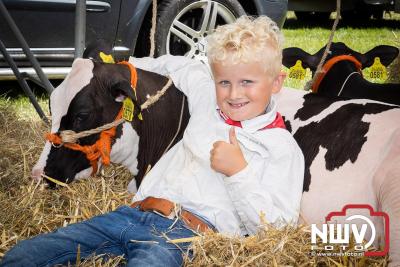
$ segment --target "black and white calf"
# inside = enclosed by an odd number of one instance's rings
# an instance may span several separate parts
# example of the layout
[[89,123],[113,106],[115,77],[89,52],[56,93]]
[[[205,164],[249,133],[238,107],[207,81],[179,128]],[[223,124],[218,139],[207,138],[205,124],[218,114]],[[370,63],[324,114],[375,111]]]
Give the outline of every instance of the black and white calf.
[[[399,54],[399,49],[393,46],[381,45],[374,48],[364,54],[352,50],[343,43],[332,43],[329,54],[323,67],[327,68],[327,72],[323,74],[317,82],[320,84],[313,84],[313,91],[326,96],[342,96],[348,98],[368,99],[380,101],[393,104],[400,105],[400,84],[380,84],[370,82],[363,78],[360,70],[371,66],[374,62],[375,57],[379,57],[381,62],[384,66],[388,66]],[[297,60],[301,60],[304,68],[310,68],[314,76],[314,74],[326,47],[321,48],[317,53],[311,55],[299,48],[292,47],[284,49],[283,54],[283,64],[288,68],[295,65]]]
[[[73,64],[71,72],[52,94],[50,98],[50,107],[52,115],[51,133],[57,133],[64,130],[71,130],[79,132],[97,127],[113,121],[122,106],[122,100],[128,96],[135,102],[137,107],[146,101],[149,95],[153,95],[166,84],[167,78],[157,74],[137,69],[137,78],[136,97],[131,86],[131,74],[129,69],[126,65],[98,63],[88,59],[76,59]],[[126,122],[117,127],[116,135],[112,143],[110,158],[112,163],[120,163],[127,167],[136,178],[137,184],[139,185],[148,166],[153,166],[177,133],[174,143],[181,139],[189,117],[185,96],[172,85],[157,103],[142,112],[143,121],[135,117],[132,123]],[[92,172],[92,168],[89,161],[82,152],[72,150],[63,146],[59,147],[46,143],[42,153],[32,172],[33,178],[39,178],[43,172],[47,175],[63,182],[70,182],[76,179],[89,177]],[[78,140],[81,146],[94,144],[99,137],[99,133]],[[178,130],[181,113],[183,117],[181,126]]]

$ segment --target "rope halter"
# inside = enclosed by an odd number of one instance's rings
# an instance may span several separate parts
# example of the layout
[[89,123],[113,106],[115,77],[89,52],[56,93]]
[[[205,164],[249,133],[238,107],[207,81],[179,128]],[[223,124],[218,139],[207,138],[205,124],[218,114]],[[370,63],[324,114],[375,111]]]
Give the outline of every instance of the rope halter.
[[315,74],[317,75],[317,76],[314,83],[312,85],[312,91],[313,93],[317,93],[319,88],[320,83],[321,83],[325,76],[332,67],[337,63],[341,61],[350,61],[354,63],[358,72],[361,74],[361,69],[362,65],[354,56],[348,55],[339,55],[341,56],[336,56],[328,60],[323,66],[321,71]]
[[[74,131],[70,130],[61,131],[59,134],[55,133],[46,133],[45,138],[55,147],[59,147],[63,146],[71,150],[80,151],[85,154],[92,167],[92,175],[96,174],[98,169],[98,161],[100,157],[104,165],[109,165],[110,163],[111,143],[116,134],[116,127],[125,121],[122,117],[123,110],[122,107],[113,122],[107,124],[94,129],[89,130],[76,133]],[[130,71],[132,89],[133,89],[136,97],[137,72],[135,68],[131,63],[124,61],[117,63],[128,66]],[[80,145],[76,143],[80,138],[92,135],[100,132],[100,138],[92,145]]]

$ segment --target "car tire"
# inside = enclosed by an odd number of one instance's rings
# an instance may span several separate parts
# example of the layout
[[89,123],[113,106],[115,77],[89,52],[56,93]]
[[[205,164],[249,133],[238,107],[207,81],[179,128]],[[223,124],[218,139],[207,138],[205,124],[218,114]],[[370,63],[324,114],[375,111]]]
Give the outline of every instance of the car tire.
[[247,14],[237,0],[214,0],[210,1],[200,0],[164,0],[158,8],[158,19],[155,37],[156,45],[156,56],[165,54],[180,55],[184,55],[191,58],[204,59],[206,50],[206,36],[219,25],[232,22],[242,15]]

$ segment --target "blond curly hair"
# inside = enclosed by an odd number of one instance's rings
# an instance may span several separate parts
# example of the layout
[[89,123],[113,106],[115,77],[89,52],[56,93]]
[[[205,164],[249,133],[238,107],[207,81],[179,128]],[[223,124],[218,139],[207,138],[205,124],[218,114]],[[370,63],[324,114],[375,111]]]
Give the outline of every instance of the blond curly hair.
[[266,72],[273,77],[277,76],[280,72],[282,68],[282,55],[283,37],[276,23],[266,16],[262,16],[255,18],[247,16],[242,16],[233,23],[220,26],[208,37],[207,56],[210,64],[216,62],[224,64],[229,63],[234,64],[243,63],[260,62],[264,67]]

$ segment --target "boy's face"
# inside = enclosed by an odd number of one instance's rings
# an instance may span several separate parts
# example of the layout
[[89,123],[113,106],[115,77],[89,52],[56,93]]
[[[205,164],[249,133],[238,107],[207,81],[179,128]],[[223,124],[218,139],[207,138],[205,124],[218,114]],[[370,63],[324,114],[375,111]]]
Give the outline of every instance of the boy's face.
[[279,92],[282,86],[285,77],[284,73],[279,74],[277,77],[273,78],[267,73],[259,62],[233,64],[225,64],[223,65],[219,62],[213,62],[211,66],[216,87],[216,93],[217,103],[220,109],[230,118],[236,121],[241,121],[254,118],[264,113],[272,95],[270,94]]

